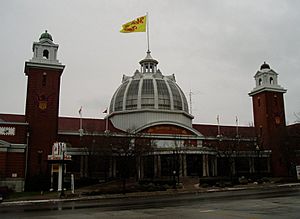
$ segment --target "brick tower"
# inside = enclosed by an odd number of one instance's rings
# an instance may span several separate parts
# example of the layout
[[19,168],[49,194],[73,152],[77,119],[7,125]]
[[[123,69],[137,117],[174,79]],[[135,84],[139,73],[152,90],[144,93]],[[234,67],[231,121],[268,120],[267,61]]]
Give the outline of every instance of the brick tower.
[[255,78],[256,86],[249,94],[252,98],[253,106],[254,122],[257,138],[258,136],[258,150],[271,150],[271,171],[274,176],[286,176],[287,172],[285,154],[285,146],[284,142],[286,134],[286,126],[283,94],[287,91],[278,84],[278,74],[273,70],[272,70],[268,64],[264,63],[257,72],[254,77]]
[[57,59],[58,44],[54,43],[51,35],[45,31],[46,32],[40,35],[39,42],[33,42],[33,58],[25,63],[25,73],[28,78],[27,87],[26,110],[25,114],[26,120],[29,124],[29,134],[30,132],[28,147],[28,170],[27,179],[30,181],[44,178],[46,179],[49,173],[47,159],[47,155],[51,153],[52,144],[57,140],[58,124],[59,99],[60,91],[60,79],[65,66],[60,63]]

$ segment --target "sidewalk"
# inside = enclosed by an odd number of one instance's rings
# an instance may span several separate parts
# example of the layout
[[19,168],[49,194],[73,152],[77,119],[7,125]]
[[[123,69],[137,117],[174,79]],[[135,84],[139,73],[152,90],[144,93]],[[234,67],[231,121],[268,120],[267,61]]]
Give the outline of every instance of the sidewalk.
[[65,198],[59,198],[59,192],[48,192],[44,194],[38,194],[7,199],[0,203],[0,207],[4,206],[29,205],[41,203],[65,202],[72,201],[91,200],[104,199],[127,198],[143,197],[156,196],[164,196],[178,194],[206,193],[215,192],[235,191],[256,189],[271,188],[294,187],[300,187],[300,183],[283,183],[279,184],[275,183],[266,183],[258,184],[254,183],[243,185],[238,185],[231,187],[226,187],[222,188],[218,187],[209,187],[205,188],[199,187],[196,181],[191,180],[188,182],[183,183],[183,187],[179,189],[169,189],[165,191],[141,192],[135,192],[123,194],[114,194],[92,195],[88,196],[82,195],[89,191],[93,191],[93,187],[89,187],[81,188],[75,191],[75,195],[68,191],[65,192]]

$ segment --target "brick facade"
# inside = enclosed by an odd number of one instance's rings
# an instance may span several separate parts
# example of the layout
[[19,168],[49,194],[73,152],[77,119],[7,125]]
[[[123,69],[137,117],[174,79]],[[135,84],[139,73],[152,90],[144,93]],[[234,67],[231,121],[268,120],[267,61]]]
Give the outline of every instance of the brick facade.
[[26,113],[25,117],[29,125],[30,134],[29,139],[29,151],[28,158],[30,161],[28,167],[28,176],[33,177],[39,174],[45,174],[49,173],[47,157],[51,152],[53,143],[57,141],[58,125],[59,94],[60,86],[60,78],[63,70],[58,69],[53,69],[50,67],[41,68],[28,66],[26,62],[25,72],[28,77],[26,108]]
[[277,92],[268,91],[264,91],[253,96],[253,107],[254,121],[256,133],[258,140],[258,145],[260,150],[267,149],[272,150],[271,167],[273,172],[275,176],[286,176],[288,172],[287,170],[287,166],[284,155],[284,148],[286,147],[285,143],[287,138],[284,105],[283,93]]

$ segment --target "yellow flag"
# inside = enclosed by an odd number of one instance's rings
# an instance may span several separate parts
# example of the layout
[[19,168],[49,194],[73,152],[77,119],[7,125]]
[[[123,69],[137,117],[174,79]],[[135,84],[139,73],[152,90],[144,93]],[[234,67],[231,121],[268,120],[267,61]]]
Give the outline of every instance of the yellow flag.
[[134,20],[122,25],[122,29],[119,31],[123,33],[141,32],[146,32],[146,15],[138,18],[137,18]]

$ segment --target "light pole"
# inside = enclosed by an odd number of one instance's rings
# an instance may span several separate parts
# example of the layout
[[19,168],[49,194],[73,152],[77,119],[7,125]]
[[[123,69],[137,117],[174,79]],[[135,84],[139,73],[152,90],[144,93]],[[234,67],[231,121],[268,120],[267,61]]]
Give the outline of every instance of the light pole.
[[173,189],[176,189],[176,180],[175,178],[176,174],[176,170],[173,170]]
[[61,182],[62,187],[60,195],[60,199],[61,198],[65,197],[64,188],[64,160],[65,150],[66,149],[62,148],[62,157],[63,155],[62,162],[62,184]]
[[260,154],[260,150],[259,145],[256,145],[256,149],[255,147],[257,154],[257,171],[256,169],[257,173],[257,178],[261,177],[260,176],[260,158],[259,160]]

